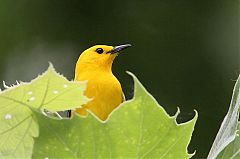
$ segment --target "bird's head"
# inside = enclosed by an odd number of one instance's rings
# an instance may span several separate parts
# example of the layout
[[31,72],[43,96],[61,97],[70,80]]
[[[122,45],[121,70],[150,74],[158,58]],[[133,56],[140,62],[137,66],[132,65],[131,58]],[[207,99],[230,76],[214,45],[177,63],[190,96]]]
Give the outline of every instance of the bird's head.
[[101,45],[96,45],[89,48],[83,52],[82,53],[79,58],[77,63],[76,67],[81,67],[81,65],[89,66],[90,65],[94,68],[111,68],[112,64],[113,61],[120,51],[124,50],[126,48],[131,46],[130,44],[126,44],[124,45],[113,46]]

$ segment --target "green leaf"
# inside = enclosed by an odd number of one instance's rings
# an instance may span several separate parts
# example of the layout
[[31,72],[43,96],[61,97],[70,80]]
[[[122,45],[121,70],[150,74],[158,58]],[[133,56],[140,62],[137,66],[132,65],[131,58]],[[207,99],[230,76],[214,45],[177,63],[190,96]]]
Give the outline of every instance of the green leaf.
[[[239,159],[240,157],[240,139],[239,135],[236,135],[235,139],[228,145],[225,148],[218,156],[217,158],[222,159]],[[240,130],[240,124],[238,121],[238,134]]]
[[78,107],[87,102],[87,98],[83,96],[83,90],[86,88],[84,83],[78,83],[69,81],[62,76],[56,73],[51,64],[46,72],[29,83],[21,83],[17,85],[11,87],[0,93],[0,151],[0,158],[25,158],[23,159],[31,158],[33,146],[34,142],[33,137],[37,137],[39,134],[39,129],[38,124],[33,112],[40,112],[46,109],[50,111],[60,111],[68,109],[74,109]]
[[240,76],[239,76],[234,88],[231,103],[228,112],[223,121],[215,139],[210,151],[208,155],[208,159],[215,159],[218,155],[227,145],[233,141],[236,136],[236,133],[239,115],[240,99]]
[[35,139],[33,158],[41,159],[44,158],[121,158],[182,158],[189,158],[193,155],[188,154],[187,147],[190,141],[194,126],[197,119],[197,113],[192,120],[185,123],[179,124],[176,123],[176,118],[178,113],[171,118],[151,95],[147,92],[135,76],[131,74],[133,76],[135,84],[135,94],[133,99],[124,103],[110,115],[110,117],[107,121],[103,123],[99,121],[92,115],[90,115],[86,118],[82,118],[75,116],[70,120],[63,120],[59,121],[50,119],[39,114],[38,118],[40,125],[40,136]]

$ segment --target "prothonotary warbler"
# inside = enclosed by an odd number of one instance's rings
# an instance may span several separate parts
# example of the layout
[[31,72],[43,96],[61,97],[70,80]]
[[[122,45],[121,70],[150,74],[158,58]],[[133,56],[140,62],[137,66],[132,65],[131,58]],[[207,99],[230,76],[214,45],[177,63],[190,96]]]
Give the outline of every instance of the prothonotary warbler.
[[112,70],[112,65],[115,58],[118,54],[122,50],[131,46],[129,43],[124,45],[114,46],[101,45],[97,45],[90,48],[84,51],[80,56],[76,64],[75,73],[75,80],[80,81],[87,81],[87,86],[84,95],[91,99],[88,103],[77,109],[76,110],[77,113],[82,116],[86,116],[88,113],[86,109],[88,109],[96,116],[101,120],[104,121],[107,119],[109,114],[125,100],[121,85],[117,78],[113,75]]

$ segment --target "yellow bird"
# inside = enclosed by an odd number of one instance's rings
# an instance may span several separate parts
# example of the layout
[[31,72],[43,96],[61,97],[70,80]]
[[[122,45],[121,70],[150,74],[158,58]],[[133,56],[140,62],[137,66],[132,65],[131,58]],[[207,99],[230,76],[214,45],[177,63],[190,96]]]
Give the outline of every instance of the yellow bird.
[[104,121],[107,119],[109,114],[125,100],[121,85],[117,78],[113,75],[112,70],[112,64],[115,58],[120,51],[131,46],[130,44],[124,44],[126,45],[121,45],[113,47],[114,46],[101,45],[97,45],[90,48],[84,51],[80,56],[76,64],[75,73],[75,80],[80,81],[87,81],[87,86],[84,95],[91,99],[93,99],[81,108],[76,109],[77,113],[82,116],[86,116],[88,113],[86,109],[88,109],[96,116],[101,120]]

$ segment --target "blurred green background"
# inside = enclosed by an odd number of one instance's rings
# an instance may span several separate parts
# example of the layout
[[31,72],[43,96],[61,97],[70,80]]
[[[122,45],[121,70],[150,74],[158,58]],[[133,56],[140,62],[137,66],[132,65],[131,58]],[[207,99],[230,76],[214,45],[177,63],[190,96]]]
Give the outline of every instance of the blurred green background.
[[222,120],[228,109],[235,80],[240,72],[239,27],[239,1],[231,0],[210,0],[206,1],[180,0],[150,0],[146,1],[134,0],[108,0],[104,1],[76,0],[22,0],[18,1],[0,0],[0,81],[4,80],[8,84],[12,84],[16,80],[29,81],[48,68],[48,61],[52,62],[58,71],[65,75],[69,79],[73,79],[75,63],[80,53],[85,49],[96,44],[104,44],[113,45],[130,43],[134,45],[119,56],[115,62],[113,68],[114,73],[122,83],[127,98],[131,98],[133,94],[132,79],[124,72],[128,70],[133,72],[140,80],[147,89],[170,114],[175,114],[177,106],[182,110],[178,119],[179,123],[193,118],[195,108],[199,113],[199,117],[189,149],[191,153],[196,150],[195,158],[205,158],[210,148]]

